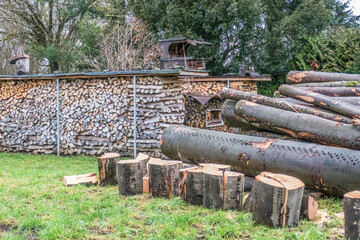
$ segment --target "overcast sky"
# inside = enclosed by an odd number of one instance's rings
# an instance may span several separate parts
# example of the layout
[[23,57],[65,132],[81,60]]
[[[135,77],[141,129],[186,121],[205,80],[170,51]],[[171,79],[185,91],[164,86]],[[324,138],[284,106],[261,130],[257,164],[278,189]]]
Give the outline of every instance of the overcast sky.
[[[353,11],[355,15],[360,15],[360,0],[350,0],[350,6],[351,6]],[[345,2],[345,0],[342,1]]]

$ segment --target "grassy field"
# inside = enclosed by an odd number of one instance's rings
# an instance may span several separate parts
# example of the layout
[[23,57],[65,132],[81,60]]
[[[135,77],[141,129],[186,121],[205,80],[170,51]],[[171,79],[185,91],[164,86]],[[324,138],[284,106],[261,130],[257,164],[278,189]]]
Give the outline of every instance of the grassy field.
[[171,200],[153,198],[149,195],[141,195],[130,197],[119,197],[116,186],[111,187],[83,186],[65,187],[62,181],[64,175],[84,174],[97,171],[97,162],[95,157],[74,157],[40,156],[0,153],[0,238],[5,239],[176,239],[306,239],[340,239],[344,236],[343,227],[341,200],[328,198],[318,200],[320,207],[319,217],[314,223],[302,220],[297,228],[273,229],[263,226],[253,226],[251,213],[205,209],[187,204],[177,197]]

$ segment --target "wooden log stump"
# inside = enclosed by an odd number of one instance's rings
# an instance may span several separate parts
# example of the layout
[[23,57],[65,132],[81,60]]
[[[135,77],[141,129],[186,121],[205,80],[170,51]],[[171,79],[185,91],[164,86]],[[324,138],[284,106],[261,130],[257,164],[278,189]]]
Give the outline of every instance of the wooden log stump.
[[232,166],[223,164],[207,163],[199,163],[199,165],[201,168],[208,169],[224,171],[231,171],[231,167]]
[[118,184],[118,181],[116,171],[116,162],[119,160],[120,156],[118,153],[107,153],[98,158],[99,178],[99,184],[100,186],[109,185],[114,185]]
[[155,197],[163,197],[171,199],[173,195],[174,196],[179,196],[180,192],[180,176],[179,172],[182,167],[182,161],[168,161],[157,159],[151,158],[148,164],[149,176],[149,192]]
[[117,162],[118,183],[119,187],[119,195],[134,195],[143,193],[143,179],[147,171],[146,167],[147,159],[136,159],[134,160],[121,160]]
[[179,175],[182,175],[180,189],[180,197],[185,201],[195,205],[202,205],[203,203],[203,177],[204,171],[208,170],[207,169],[199,168],[190,168],[188,169],[184,169],[180,171],[183,172]]
[[253,210],[254,205],[255,201],[255,185],[254,185],[251,190],[245,201],[244,205],[243,206],[243,210],[248,212],[252,212]]
[[98,183],[97,174],[95,173],[89,173],[91,174],[78,175],[68,176],[64,176],[64,182],[65,186],[71,186],[81,184],[89,185],[93,185]]
[[316,219],[318,208],[318,204],[311,196],[307,195],[303,195],[301,203],[300,218],[309,220],[311,221]]
[[360,239],[360,191],[353,191],[345,194],[343,200],[343,206],[345,222],[345,238],[348,239],[352,240],[356,240]]
[[241,210],[242,206],[242,202],[244,191],[244,181],[245,175],[241,173],[226,171],[209,170],[211,171],[205,171],[203,175],[203,207],[207,208],[211,208],[213,207],[219,209],[221,208],[225,210],[230,209],[234,209]]
[[255,191],[253,211],[253,219],[256,224],[262,224],[273,227],[297,226],[299,220],[301,203],[304,190],[304,183],[298,179],[290,176],[280,174],[276,174],[268,172],[262,172],[260,175],[256,176]]

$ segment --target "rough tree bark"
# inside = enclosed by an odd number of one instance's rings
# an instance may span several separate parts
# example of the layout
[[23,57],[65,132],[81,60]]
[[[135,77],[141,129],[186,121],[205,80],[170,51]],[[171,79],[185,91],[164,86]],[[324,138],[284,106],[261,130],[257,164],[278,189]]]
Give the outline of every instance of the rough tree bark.
[[360,87],[360,81],[341,81],[337,82],[315,82],[296,84],[292,84],[292,86],[297,87]]
[[[307,106],[296,104],[289,102],[284,98],[272,98],[251,93],[227,88],[223,88],[221,95],[223,99],[230,98],[237,101],[241,100],[245,100],[260,104],[269,106],[289,111],[300,113],[304,113],[339,122],[348,123],[352,123],[351,119],[341,115],[334,113],[317,109]],[[229,119],[238,119],[236,118],[229,114]],[[231,102],[231,106],[228,102],[228,108],[233,107],[233,102]],[[226,125],[227,123],[225,120],[224,122]],[[224,106],[225,104],[227,100],[225,100]],[[229,121],[231,125],[232,122]]]
[[208,162],[232,165],[232,171],[241,172],[248,176],[256,176],[262,171],[267,171],[286,174],[296,177],[303,181],[310,188],[314,188],[325,193],[341,196],[347,192],[360,187],[360,158],[359,151],[337,148],[315,144],[275,139],[271,139],[219,132],[180,126],[170,126],[163,132],[161,148],[163,154],[172,159],[177,159],[187,161],[195,164],[203,162],[205,158]]
[[202,205],[203,203],[203,174],[206,169],[200,168],[189,168],[191,169],[186,169],[182,170],[182,173],[180,189],[180,197],[185,201],[195,205]]
[[291,84],[305,83],[316,82],[326,82],[345,81],[360,81],[360,75],[356,74],[333,73],[324,72],[306,71],[290,71],[287,76],[286,83]]
[[339,100],[335,100],[331,97],[326,96],[318,93],[310,92],[305,91],[299,88],[293,87],[289,85],[281,85],[279,88],[279,92],[284,95],[290,97],[306,102],[311,103],[315,105],[323,108],[328,109],[346,116],[351,117],[355,117],[360,118],[360,109],[353,105],[343,101]]
[[241,121],[243,120],[239,117],[236,117],[236,115],[234,111],[235,110],[235,106],[237,102],[232,100],[227,99],[223,104],[222,107],[221,115],[225,125],[229,126],[230,127],[238,128],[246,130],[260,129],[246,123],[246,121]]
[[240,99],[236,106],[235,112],[243,118],[247,120],[250,124],[255,123],[259,126],[259,123],[266,124],[268,128],[274,129],[274,131],[280,131],[294,138],[303,139],[328,145],[337,146],[341,146],[353,149],[360,150],[360,131],[351,124],[345,124],[336,122],[311,115],[291,112],[258,104]]
[[205,171],[203,177],[203,207],[208,208],[213,207],[219,209],[221,208],[225,210],[234,209],[241,210],[242,206],[242,202],[244,190],[244,180],[245,176],[242,173],[226,171],[211,170],[209,171]]
[[[351,104],[356,106],[360,106],[360,97],[332,97],[333,100],[340,100]],[[288,102],[289,102],[302,105],[312,107],[316,107],[312,104],[308,103],[291,98],[283,98]]]
[[143,179],[146,174],[147,170],[147,159],[137,159],[133,160],[121,160],[117,162],[118,183],[119,187],[119,195],[134,195],[143,193]]
[[120,159],[120,155],[116,153],[107,153],[98,158],[99,178],[99,185],[103,186],[106,185],[114,185],[118,184],[117,174],[116,169],[116,162]]
[[347,193],[344,195],[343,204],[345,223],[345,238],[348,239],[352,240],[356,240],[360,239],[360,191],[354,191]]
[[318,208],[318,204],[311,196],[307,195],[303,195],[301,203],[300,218],[309,220],[311,221],[316,219]]
[[173,195],[174,196],[179,196],[180,192],[180,177],[179,172],[182,167],[182,161],[168,161],[157,159],[152,159],[148,162],[149,178],[149,190],[152,195],[156,197],[163,197],[171,199]]
[[360,96],[360,88],[350,87],[300,87],[300,89],[311,92],[314,92],[329,96],[334,97],[354,96]]
[[256,224],[263,224],[272,227],[298,226],[298,223],[300,214],[301,202],[305,186],[303,182],[296,178],[281,174],[276,174],[268,172],[263,172],[256,177],[256,183],[253,210],[253,219]]

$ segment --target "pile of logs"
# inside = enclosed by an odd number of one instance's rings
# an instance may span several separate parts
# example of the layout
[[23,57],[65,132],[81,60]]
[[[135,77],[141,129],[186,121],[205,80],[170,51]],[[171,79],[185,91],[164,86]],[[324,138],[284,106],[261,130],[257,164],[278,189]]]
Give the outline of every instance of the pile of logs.
[[[346,81],[360,79],[359,75],[315,72],[289,72],[287,79],[287,83],[300,83],[291,85],[282,85],[279,89],[280,94],[289,98],[273,98],[236,90],[224,88],[222,92],[222,97],[227,100],[224,104],[223,110],[225,118],[225,123],[233,127],[246,127],[256,129],[264,130],[290,136],[291,138],[309,141],[331,146],[343,147],[358,150],[360,150],[360,108],[351,102],[356,98],[360,101],[360,97],[356,97],[359,89],[355,89],[346,85],[338,85],[333,83],[343,83]],[[347,96],[352,96],[350,103]],[[316,87],[325,85],[329,87]],[[354,166],[358,163],[353,162]]]

